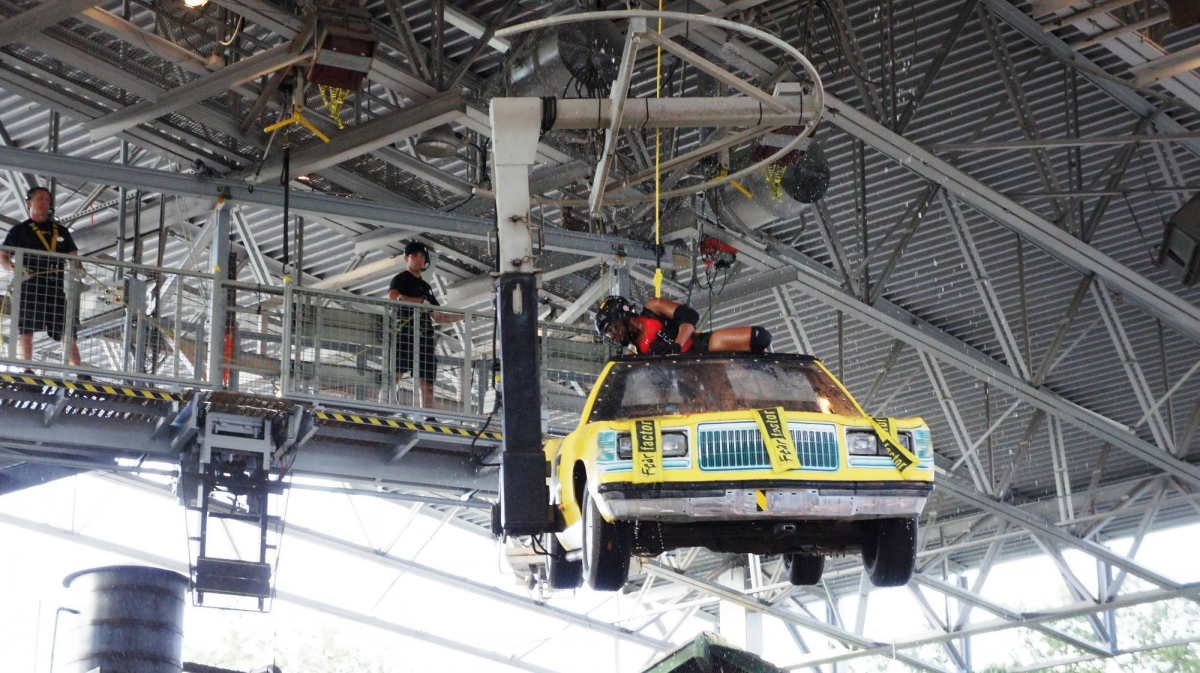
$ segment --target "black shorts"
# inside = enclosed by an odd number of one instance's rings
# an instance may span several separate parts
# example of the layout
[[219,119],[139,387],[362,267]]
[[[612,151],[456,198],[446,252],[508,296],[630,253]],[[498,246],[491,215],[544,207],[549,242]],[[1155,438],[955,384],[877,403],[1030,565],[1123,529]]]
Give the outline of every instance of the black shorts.
[[41,288],[34,286],[22,287],[18,323],[18,329],[21,334],[30,334],[44,330],[50,338],[57,341],[62,339],[65,331],[66,299],[61,290],[56,288]]
[[[421,335],[419,347],[419,368],[420,378],[425,381],[434,381],[436,377],[437,364],[435,351],[436,337],[430,334]],[[413,335],[411,331],[399,331],[396,349],[396,363],[397,373],[407,373],[413,371],[414,352]]]

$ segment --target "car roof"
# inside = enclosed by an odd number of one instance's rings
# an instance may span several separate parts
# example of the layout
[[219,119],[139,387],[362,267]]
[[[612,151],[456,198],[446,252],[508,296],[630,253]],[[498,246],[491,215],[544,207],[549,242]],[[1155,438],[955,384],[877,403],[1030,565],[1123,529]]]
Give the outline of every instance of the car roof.
[[820,362],[819,358],[812,355],[788,353],[774,353],[760,354],[748,353],[710,352],[708,353],[661,355],[623,354],[610,358],[610,362],[644,362],[667,361],[684,361],[724,359],[775,361],[784,360],[811,362]]

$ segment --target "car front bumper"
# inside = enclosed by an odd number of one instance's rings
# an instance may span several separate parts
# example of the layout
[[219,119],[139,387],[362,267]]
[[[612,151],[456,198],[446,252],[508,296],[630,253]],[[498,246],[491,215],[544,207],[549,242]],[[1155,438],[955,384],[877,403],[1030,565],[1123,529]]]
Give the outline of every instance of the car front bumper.
[[920,514],[933,485],[929,482],[904,482],[840,483],[818,482],[800,483],[740,482],[733,484],[696,483],[692,484],[676,483],[652,484],[611,483],[599,485],[599,493],[613,518],[620,520],[654,520],[667,522],[790,519],[822,519],[855,520],[915,516]]

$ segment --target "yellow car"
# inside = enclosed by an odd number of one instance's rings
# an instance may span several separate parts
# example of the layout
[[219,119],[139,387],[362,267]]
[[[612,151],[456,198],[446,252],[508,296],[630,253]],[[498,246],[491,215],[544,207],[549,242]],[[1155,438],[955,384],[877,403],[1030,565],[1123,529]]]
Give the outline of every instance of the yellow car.
[[609,362],[590,393],[577,428],[564,438],[549,441],[545,448],[550,467],[550,495],[560,529],[547,538],[547,575],[552,588],[575,588],[585,581],[596,590],[618,590],[628,579],[630,554],[655,555],[674,548],[700,546],[717,552],[783,554],[792,584],[817,584],[823,571],[825,555],[860,550],[868,577],[877,587],[907,584],[915,563],[918,517],[933,486],[933,455],[928,426],[920,419],[869,418],[835,377],[815,357],[783,354],[750,355],[724,354],[665,356],[625,356]]

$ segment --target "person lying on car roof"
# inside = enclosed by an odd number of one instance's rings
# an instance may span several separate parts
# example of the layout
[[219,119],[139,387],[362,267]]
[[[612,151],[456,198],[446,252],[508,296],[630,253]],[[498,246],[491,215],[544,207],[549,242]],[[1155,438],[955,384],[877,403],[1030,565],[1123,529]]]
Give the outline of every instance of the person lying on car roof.
[[771,332],[760,326],[747,326],[718,329],[711,332],[696,331],[696,326],[700,318],[699,313],[688,305],[661,298],[651,298],[639,312],[628,299],[615,295],[604,298],[595,309],[595,328],[605,342],[623,348],[632,346],[640,354],[665,355],[686,353],[735,352],[765,353],[772,344]]

